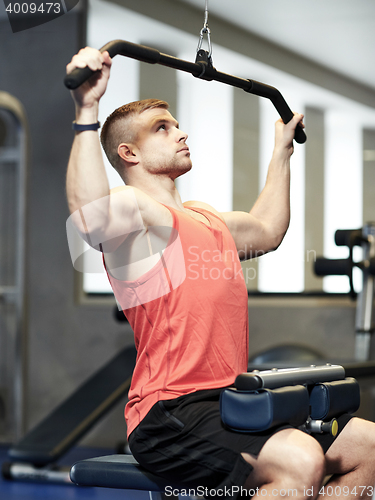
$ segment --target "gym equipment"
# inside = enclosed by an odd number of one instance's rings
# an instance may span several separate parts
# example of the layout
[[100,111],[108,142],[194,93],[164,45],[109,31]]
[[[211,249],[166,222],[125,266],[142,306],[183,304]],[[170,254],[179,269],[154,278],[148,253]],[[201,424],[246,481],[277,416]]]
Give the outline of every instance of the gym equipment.
[[60,469],[55,466],[56,461],[61,457],[85,434],[123,397],[127,395],[136,359],[136,351],[135,346],[125,348],[91,377],[66,400],[23,438],[8,450],[8,454],[11,461],[3,464],[2,473],[7,479],[20,480],[58,482],[70,482],[68,470]]
[[[346,230],[337,230],[335,234],[335,242],[337,246],[347,246],[349,249],[349,257],[345,259],[329,259],[322,257],[317,258],[314,264],[314,271],[317,276],[340,275],[348,276],[350,287],[350,295],[353,299],[357,298],[356,316],[355,323],[356,340],[355,351],[355,359],[358,361],[367,361],[370,359],[371,337],[374,330],[373,310],[374,308],[374,286],[375,264],[375,222],[369,222],[362,229]],[[362,278],[363,282],[362,289],[357,297],[353,284],[353,270],[355,266],[362,271]],[[355,246],[360,246],[363,252],[362,261],[358,262],[354,262],[353,257],[353,250]]]
[[345,377],[345,371],[343,366],[327,364],[319,367],[313,365],[306,367],[280,369],[274,368],[270,370],[260,371],[256,370],[238,375],[235,382],[235,387],[240,390],[245,390],[249,391],[264,388],[276,388],[281,386],[307,384],[310,385],[320,382],[324,382],[336,380],[343,380]]
[[134,490],[148,491],[150,500],[161,500],[165,497],[163,493],[167,487],[180,489],[181,485],[171,483],[149,472],[142,468],[132,455],[119,455],[121,454],[99,457],[85,460],[75,463],[71,469],[70,476],[73,483],[82,486],[93,486]]
[[[222,392],[220,402],[223,421],[233,429],[242,432],[257,431],[287,422],[292,422],[308,432],[330,432],[334,437],[337,433],[337,423],[333,415],[337,416],[345,412],[353,412],[357,410],[360,402],[359,387],[355,380],[346,378],[344,367],[337,365],[324,365],[290,369],[258,371],[239,375],[236,380],[234,389],[227,389]],[[183,489],[151,474],[141,467],[134,458],[124,455],[114,455],[80,461],[74,464],[71,470],[71,480],[78,485],[148,490],[152,499],[162,499],[166,486],[178,489]],[[249,411],[261,412],[261,416],[255,415],[257,429],[249,429]],[[258,391],[253,391],[254,380],[256,380]],[[273,386],[274,390],[264,389],[269,384]],[[250,390],[246,391],[246,382],[249,382]],[[312,416],[320,416],[322,420],[313,419]],[[259,394],[261,398],[253,405]],[[293,385],[284,388],[285,383]],[[327,418],[333,418],[327,423]]]
[[329,420],[338,415],[345,413],[353,413],[358,410],[360,403],[360,398],[359,385],[355,379],[346,377],[345,380],[334,381],[325,383],[319,383],[314,385],[310,393],[310,415],[312,419],[323,420]]
[[28,127],[26,113],[20,101],[9,93],[0,91],[0,230],[1,234],[0,257],[0,363],[1,367],[0,378],[0,432],[3,440],[11,441],[20,437],[24,430],[24,388],[25,370],[24,366],[26,325],[25,262],[26,227],[27,185]]
[[245,433],[260,432],[282,424],[288,423],[297,427],[301,426],[307,421],[309,414],[309,395],[305,386],[301,385],[278,388],[273,390],[269,389],[262,389],[255,391],[248,391],[233,389],[227,389],[222,392],[220,398],[220,410],[223,423],[232,430]]
[[[244,90],[249,93],[270,99],[276,109],[285,123],[287,123],[293,118],[293,113],[280,92],[275,88],[265,84],[253,80],[249,80],[237,77],[217,71],[212,64],[212,60],[209,52],[200,49],[197,54],[195,63],[179,59],[169,55],[161,53],[156,49],[122,40],[114,40],[103,46],[100,50],[101,52],[108,51],[112,59],[115,55],[120,55],[152,64],[158,64],[186,72],[190,73],[195,77],[208,81],[216,81],[230,85]],[[65,86],[69,89],[76,89],[90,77],[95,73],[87,67],[85,68],[77,68],[67,75],[64,80]],[[306,136],[302,128],[298,126],[295,132],[295,140],[302,145],[306,140]]]
[[240,374],[235,381],[235,388],[222,391],[220,403],[223,422],[234,430],[242,432],[257,432],[271,428],[277,425],[288,423],[297,427],[303,426],[305,430],[312,432],[331,431],[334,427],[334,422],[324,422],[346,412],[353,413],[359,408],[360,402],[359,386],[356,380],[352,378],[345,378],[345,371],[342,366],[326,364],[321,366],[312,365],[309,367],[266,370]]

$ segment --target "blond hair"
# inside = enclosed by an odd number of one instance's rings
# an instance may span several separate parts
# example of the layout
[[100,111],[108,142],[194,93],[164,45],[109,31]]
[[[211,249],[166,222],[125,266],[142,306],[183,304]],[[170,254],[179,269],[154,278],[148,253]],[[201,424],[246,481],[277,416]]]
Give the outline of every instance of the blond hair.
[[123,164],[118,154],[118,147],[121,143],[128,142],[134,144],[137,138],[137,130],[131,127],[131,118],[140,114],[148,109],[159,108],[168,109],[169,105],[167,102],[155,99],[147,99],[129,103],[118,108],[112,113],[108,117],[103,125],[100,137],[101,143],[108,159],[112,166],[123,176]]

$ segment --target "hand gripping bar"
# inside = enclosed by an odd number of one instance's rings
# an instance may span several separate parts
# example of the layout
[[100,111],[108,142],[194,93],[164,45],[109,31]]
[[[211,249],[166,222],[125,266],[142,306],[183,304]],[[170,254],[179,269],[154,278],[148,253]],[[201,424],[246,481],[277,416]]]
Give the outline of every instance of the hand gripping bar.
[[[275,88],[265,84],[253,80],[249,80],[237,77],[217,71],[214,67],[203,62],[191,62],[179,59],[172,56],[161,53],[155,49],[122,40],[115,40],[109,42],[100,49],[101,52],[108,51],[111,58],[117,55],[128,57],[144,62],[152,64],[158,64],[186,72],[190,73],[195,77],[209,81],[213,80],[233,86],[244,90],[249,93],[270,99],[285,124],[293,118],[293,113],[280,92]],[[77,88],[89,78],[94,72],[87,67],[85,68],[77,68],[65,77],[64,83],[67,88],[73,90]],[[295,132],[295,139],[297,143],[303,144],[306,140],[306,136],[302,128],[298,126]]]

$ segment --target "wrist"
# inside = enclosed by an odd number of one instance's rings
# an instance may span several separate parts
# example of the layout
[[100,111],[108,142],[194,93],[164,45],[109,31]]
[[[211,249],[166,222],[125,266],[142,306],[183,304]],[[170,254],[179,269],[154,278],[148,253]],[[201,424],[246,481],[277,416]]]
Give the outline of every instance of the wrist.
[[86,107],[80,107],[76,106],[75,121],[78,124],[89,124],[96,123],[98,120],[98,105],[92,105],[94,106]]
[[96,123],[87,124],[77,123],[75,120],[72,124],[72,129],[77,132],[88,131],[97,131],[100,127],[101,125],[99,121],[95,122]]
[[277,162],[284,163],[289,163],[291,155],[293,154],[293,147],[287,149],[283,148],[275,148],[272,155],[272,160]]

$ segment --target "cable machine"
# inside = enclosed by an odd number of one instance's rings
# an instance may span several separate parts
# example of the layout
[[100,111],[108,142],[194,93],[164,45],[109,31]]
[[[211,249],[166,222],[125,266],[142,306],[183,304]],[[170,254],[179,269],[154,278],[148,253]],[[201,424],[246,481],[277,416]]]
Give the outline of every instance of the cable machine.
[[[243,90],[251,94],[266,98],[270,100],[278,112],[284,123],[288,123],[293,117],[293,113],[280,92],[276,88],[257,81],[238,77],[218,71],[213,65],[212,54],[211,34],[208,25],[208,0],[206,1],[204,25],[200,33],[195,62],[191,62],[184,60],[162,53],[155,49],[142,45],[135,44],[124,40],[113,40],[104,45],[100,50],[102,52],[108,51],[111,58],[120,55],[151,64],[158,64],[192,74],[194,77],[208,81],[217,81]],[[65,77],[64,82],[67,88],[73,90],[77,88],[95,73],[89,67],[84,68],[77,68]],[[302,144],[306,141],[306,135],[301,127],[297,126],[295,133],[295,141]],[[203,40],[205,35],[207,36],[208,47],[208,51],[202,49]]]

